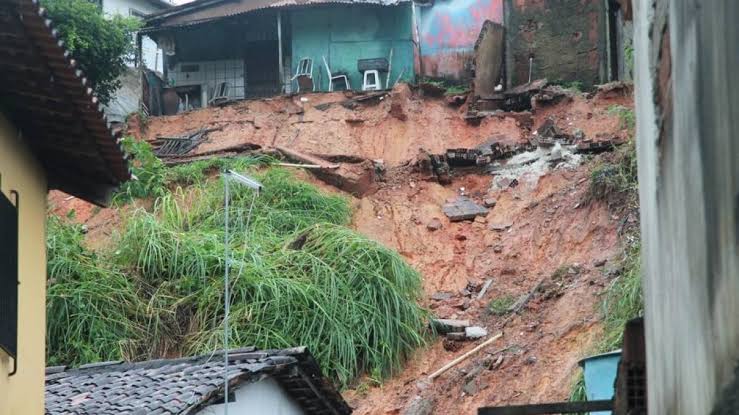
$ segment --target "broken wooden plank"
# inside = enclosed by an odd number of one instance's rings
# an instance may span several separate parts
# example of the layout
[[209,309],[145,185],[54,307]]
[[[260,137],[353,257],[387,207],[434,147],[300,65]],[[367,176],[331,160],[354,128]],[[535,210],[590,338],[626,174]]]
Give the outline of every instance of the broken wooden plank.
[[521,405],[515,405],[496,407],[482,407],[478,409],[477,415],[534,415],[557,414],[570,414],[600,411],[609,411],[613,409],[613,400],[594,400],[592,401],[568,402]]
[[451,368],[457,365],[478,352],[492,343],[501,337],[502,337],[503,333],[501,332],[488,339],[474,348],[448,363],[438,370],[428,376],[428,380],[432,381],[444,373]]
[[325,167],[321,165],[313,164],[307,164],[287,163],[282,162],[280,163],[276,163],[277,166],[286,167],[304,168],[307,169],[325,169]]
[[483,297],[486,293],[491,284],[492,284],[493,280],[489,278],[490,279],[487,279],[482,288],[478,294],[476,298],[478,300],[482,299]]
[[339,168],[339,165],[330,163],[320,158],[310,155],[306,154],[284,147],[279,146],[275,148],[287,158],[294,160],[304,164],[308,164],[321,166],[322,169],[335,169]]

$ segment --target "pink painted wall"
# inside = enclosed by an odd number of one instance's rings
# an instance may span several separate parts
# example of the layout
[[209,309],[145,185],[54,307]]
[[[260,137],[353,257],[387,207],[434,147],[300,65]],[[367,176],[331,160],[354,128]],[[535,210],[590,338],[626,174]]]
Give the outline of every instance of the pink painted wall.
[[485,19],[498,23],[503,23],[503,0],[438,0],[430,7],[420,7],[420,17],[418,25],[420,45],[421,72],[422,76],[437,78],[444,78],[458,80],[466,80],[471,78],[471,67],[474,54],[474,46]]

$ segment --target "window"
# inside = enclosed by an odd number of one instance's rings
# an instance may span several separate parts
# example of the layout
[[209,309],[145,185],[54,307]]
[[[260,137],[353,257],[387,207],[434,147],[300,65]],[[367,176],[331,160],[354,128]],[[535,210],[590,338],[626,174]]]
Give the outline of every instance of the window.
[[[0,191],[0,348],[16,360],[17,352],[17,313],[18,307],[17,303],[18,291],[18,218],[17,207]],[[17,193],[13,193],[16,197],[17,204]]]

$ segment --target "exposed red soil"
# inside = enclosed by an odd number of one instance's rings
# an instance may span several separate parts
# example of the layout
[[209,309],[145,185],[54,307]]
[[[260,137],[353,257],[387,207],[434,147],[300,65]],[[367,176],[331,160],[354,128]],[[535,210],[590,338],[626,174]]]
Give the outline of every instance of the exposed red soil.
[[[503,336],[488,348],[429,383],[423,380],[432,372],[481,342],[460,343],[455,351],[446,351],[441,339],[432,339],[432,343],[412,356],[402,371],[379,387],[366,380],[359,380],[356,388],[343,394],[357,414],[401,414],[417,399],[432,400],[435,414],[474,414],[479,406],[566,400],[577,368],[577,361],[585,355],[601,331],[596,304],[610,277],[605,272],[620,250],[618,227],[623,219],[601,203],[584,203],[592,163],[552,170],[536,181],[522,181],[518,186],[490,192],[491,176],[480,172],[456,173],[451,184],[444,186],[415,172],[409,164],[421,148],[440,153],[447,148],[472,147],[494,136],[510,143],[522,143],[531,132],[518,126],[513,118],[488,117],[478,126],[466,124],[459,109],[448,107],[443,100],[419,99],[403,88],[373,106],[363,104],[351,111],[337,104],[322,112],[315,105],[344,100],[343,94],[310,94],[299,97],[240,102],[226,107],[194,111],[186,114],[151,119],[143,132],[137,127],[130,131],[146,139],[176,135],[203,128],[218,128],[196,151],[200,153],[251,142],[266,147],[280,145],[308,153],[383,159],[389,167],[385,182],[380,182],[376,192],[354,200],[355,210],[352,226],[360,232],[400,252],[422,274],[426,305],[437,317],[469,319],[494,334],[502,330]],[[550,107],[537,108],[533,115],[534,129],[548,117],[554,118],[558,127],[571,134],[578,127],[589,139],[604,135],[626,137],[619,120],[606,109],[613,104],[632,106],[628,95],[588,100],[580,95]],[[450,223],[440,209],[444,202],[462,193],[466,195],[478,202],[487,197],[497,198],[497,203],[484,220]],[[79,221],[108,230],[119,217],[109,209],[96,210],[56,192],[50,196],[56,214],[75,209]],[[490,301],[508,294],[520,298],[543,282],[538,293],[515,315],[497,316],[487,311]],[[481,301],[463,294],[468,283],[477,286],[490,277],[494,281]],[[339,191],[307,173],[299,171],[298,176],[333,192]],[[436,292],[452,292],[450,299],[439,301],[431,299]],[[436,217],[443,227],[431,232],[426,225]],[[393,99],[407,119],[390,113]],[[506,231],[490,230],[492,224],[512,224]],[[595,264],[607,259],[605,267]]]

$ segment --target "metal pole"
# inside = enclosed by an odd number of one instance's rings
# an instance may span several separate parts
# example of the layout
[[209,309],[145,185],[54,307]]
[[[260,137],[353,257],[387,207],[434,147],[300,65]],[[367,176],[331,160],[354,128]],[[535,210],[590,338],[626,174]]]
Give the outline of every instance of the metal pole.
[[284,77],[283,58],[282,32],[282,26],[281,11],[277,10],[277,18],[278,52],[278,59],[280,83],[281,87],[281,91],[284,90],[285,81]]
[[228,415],[229,392],[228,375],[228,353],[229,329],[230,295],[229,284],[230,253],[229,244],[229,204],[230,200],[229,185],[229,174],[223,175],[224,182],[225,227],[225,245],[224,250],[225,254],[224,291],[224,414]]

